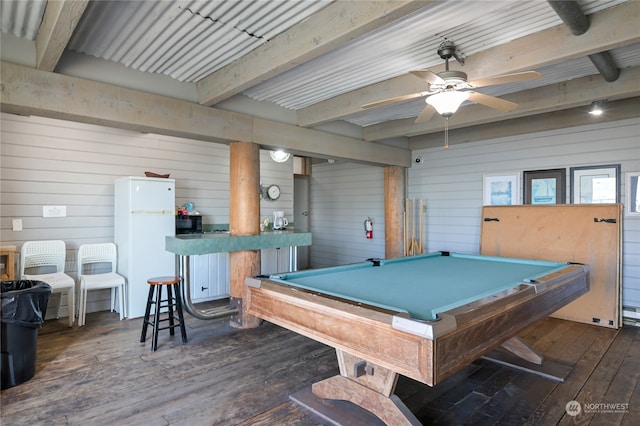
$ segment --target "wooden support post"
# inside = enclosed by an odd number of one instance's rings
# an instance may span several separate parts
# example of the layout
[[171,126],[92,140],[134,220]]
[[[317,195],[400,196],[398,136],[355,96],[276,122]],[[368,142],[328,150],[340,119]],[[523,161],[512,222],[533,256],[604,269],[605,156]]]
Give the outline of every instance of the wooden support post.
[[[260,235],[259,220],[260,215],[259,184],[260,167],[259,158],[259,147],[256,143],[244,142],[235,142],[230,144],[230,235],[238,236],[245,235]],[[258,318],[244,312],[242,301],[245,287],[244,283],[246,277],[258,275],[260,271],[260,250],[248,250],[247,251],[231,252],[229,258],[231,304],[238,307],[239,313],[231,317],[231,325],[240,328],[250,328],[258,326],[261,322]]]
[[404,256],[404,211],[405,189],[405,168],[398,166],[388,166],[384,168],[384,190],[385,212],[385,258],[395,258]]

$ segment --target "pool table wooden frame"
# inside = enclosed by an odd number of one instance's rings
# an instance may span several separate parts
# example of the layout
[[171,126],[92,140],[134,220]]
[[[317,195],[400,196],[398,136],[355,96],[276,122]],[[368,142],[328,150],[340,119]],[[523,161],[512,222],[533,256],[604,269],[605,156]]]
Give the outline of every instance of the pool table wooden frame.
[[438,321],[415,321],[406,315],[290,286],[264,277],[247,278],[245,300],[249,313],[336,348],[341,374],[313,385],[313,393],[321,398],[342,399],[351,401],[372,412],[388,424],[420,424],[393,393],[398,373],[432,386],[502,344],[528,351],[515,337],[522,331],[589,291],[588,266],[570,264],[563,269],[538,278],[535,284],[520,284],[510,289],[440,314]]

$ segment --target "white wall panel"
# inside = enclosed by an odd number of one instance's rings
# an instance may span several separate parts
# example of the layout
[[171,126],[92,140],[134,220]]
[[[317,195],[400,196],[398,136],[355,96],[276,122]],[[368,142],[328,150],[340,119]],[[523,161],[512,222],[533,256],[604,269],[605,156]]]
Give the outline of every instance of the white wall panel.
[[[383,168],[379,167],[337,162],[333,164],[327,163],[319,163],[312,166],[310,212],[309,219],[310,229],[313,234],[313,243],[310,256],[311,267],[316,268],[360,262],[372,257],[383,258],[385,253],[384,244],[384,181]],[[374,239],[365,239],[364,219],[372,217],[374,224]]]
[[[294,183],[293,176],[293,155],[286,162],[280,163],[274,162],[270,157],[269,151],[265,150],[261,150],[260,155],[261,170],[260,179],[264,189],[272,184],[279,185],[281,192],[280,197],[276,200],[271,200],[263,197],[260,202],[260,213],[261,217],[269,217],[271,222],[273,222],[273,211],[284,211],[287,219],[291,222],[293,221],[293,187]],[[256,194],[259,195],[259,188],[256,188]]]
[[[60,239],[67,243],[67,272],[74,277],[77,249],[81,244],[113,241],[113,185],[115,178],[128,175],[143,176],[146,170],[162,174],[169,173],[176,179],[176,204],[181,205],[190,200],[203,216],[204,224],[229,224],[229,146],[221,144],[136,132],[52,119],[1,114],[0,173],[0,239],[3,245],[14,244],[19,248],[25,240]],[[281,164],[271,161],[267,153],[261,152],[261,175],[267,176],[270,183],[276,183],[281,186],[283,194],[278,202],[261,202],[261,208],[269,214],[274,207],[292,213],[293,183],[292,161]],[[108,309],[108,292],[91,292],[88,311]],[[42,218],[42,205],[66,205],[67,216],[62,218]],[[13,232],[12,219],[22,219],[23,230]]]
[[[597,124],[450,146],[448,150],[433,148],[414,151],[413,156],[422,156],[423,162],[419,165],[415,165],[409,170],[408,191],[410,197],[421,198],[426,201],[427,211],[425,234],[428,251],[445,250],[478,253],[479,247],[481,211],[482,207],[483,175],[518,172],[522,188],[522,171],[565,168],[567,172],[567,203],[570,196],[570,167],[610,164],[621,164],[622,177],[621,184],[622,203],[624,203],[625,185],[624,176],[626,172],[640,171],[640,121],[635,119]],[[640,307],[640,216],[625,216],[623,226],[623,305]]]

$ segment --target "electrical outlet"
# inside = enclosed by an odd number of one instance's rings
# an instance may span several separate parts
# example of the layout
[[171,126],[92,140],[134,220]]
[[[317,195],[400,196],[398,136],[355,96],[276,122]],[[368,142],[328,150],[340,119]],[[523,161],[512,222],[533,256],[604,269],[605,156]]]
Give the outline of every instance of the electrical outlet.
[[12,222],[12,230],[15,231],[22,231],[23,229],[22,223],[22,219],[13,219]]
[[66,206],[43,206],[43,218],[62,217],[66,217]]

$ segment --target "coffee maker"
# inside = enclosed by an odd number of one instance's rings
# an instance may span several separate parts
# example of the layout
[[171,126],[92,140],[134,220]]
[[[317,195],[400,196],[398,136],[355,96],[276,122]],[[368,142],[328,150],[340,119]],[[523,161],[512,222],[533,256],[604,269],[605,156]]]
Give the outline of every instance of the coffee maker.
[[273,229],[276,230],[281,230],[285,229],[289,222],[288,221],[286,217],[284,217],[284,211],[274,211],[273,213],[274,217],[273,224]]

